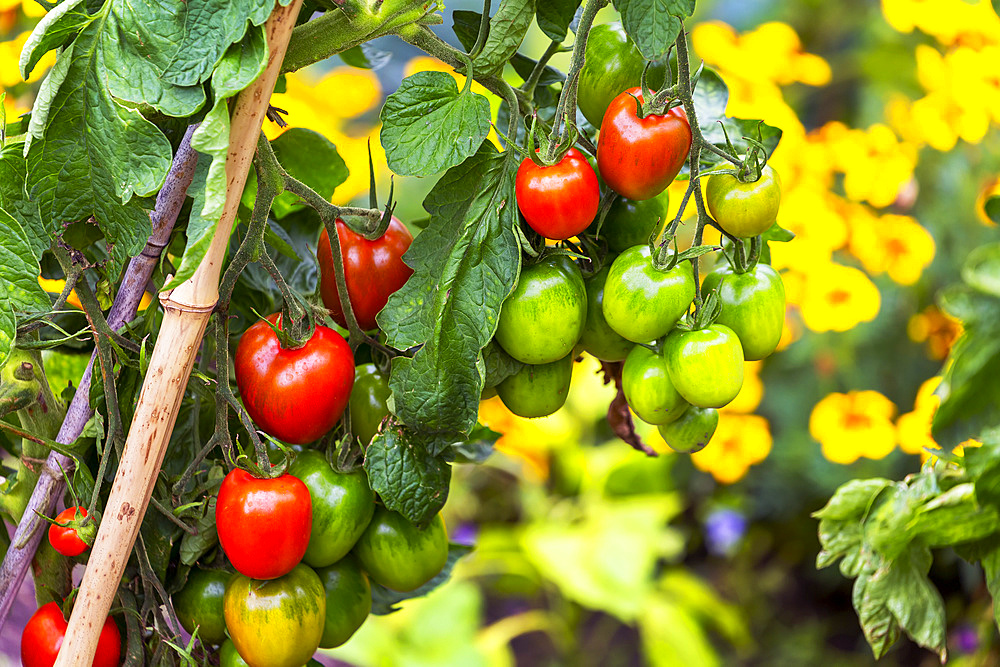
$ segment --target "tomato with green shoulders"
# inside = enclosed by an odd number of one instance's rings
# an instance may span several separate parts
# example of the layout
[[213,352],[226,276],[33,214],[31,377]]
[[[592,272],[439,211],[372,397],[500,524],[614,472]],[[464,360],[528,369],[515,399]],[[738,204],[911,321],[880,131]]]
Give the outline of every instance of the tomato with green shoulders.
[[720,310],[715,322],[728,326],[739,336],[745,360],[761,360],[774,352],[780,340],[783,330],[786,306],[784,285],[779,273],[767,264],[759,263],[751,269],[743,273],[737,273],[728,264],[715,269],[706,276],[702,289],[704,295],[713,290],[718,294]]
[[559,360],[545,364],[525,364],[521,369],[498,384],[496,390],[502,402],[513,414],[527,418],[536,418],[551,415],[565,404],[572,378],[573,360],[572,353]]
[[714,174],[709,177],[706,186],[706,203],[712,216],[727,233],[740,238],[750,238],[764,233],[775,221],[780,206],[781,194],[780,178],[770,165],[766,164],[761,170],[760,177],[756,181],[743,182],[734,174]]
[[419,527],[398,513],[380,506],[368,527],[354,548],[354,553],[372,581],[396,591],[410,592],[427,583],[442,571],[447,562],[449,549],[447,533],[441,515],[435,515],[427,526]]
[[323,636],[320,643],[321,648],[330,649],[344,644],[362,625],[370,613],[372,606],[371,587],[367,575],[361,568],[360,564],[354,556],[349,554],[332,565],[316,570],[326,592],[327,606]]
[[388,374],[383,372],[373,363],[367,363],[355,367],[355,383],[350,395],[349,404],[351,427],[363,448],[370,444],[382,420],[389,414],[388,401],[391,395]]
[[[588,36],[584,65],[580,73],[577,104],[584,116],[595,128],[599,128],[605,113],[612,100],[624,90],[640,86],[641,78],[646,62],[635,45],[625,32],[621,23],[594,24]],[[647,74],[647,85],[657,90],[662,86],[665,75],[665,67],[661,64],[652,64]]]
[[584,351],[603,361],[623,361],[635,344],[624,338],[609,326],[604,316],[603,305],[605,285],[610,269],[610,263],[585,280],[587,299],[587,315],[584,328],[579,343]]
[[743,350],[739,339],[733,330],[724,325],[716,323],[702,329],[673,331],[665,340],[663,350],[671,382],[683,398],[694,406],[705,408],[720,408],[732,401],[742,388],[744,367]]
[[701,450],[708,445],[717,428],[719,417],[718,411],[712,408],[691,407],[676,420],[667,424],[658,426],[659,433],[669,447],[677,452],[690,454]]
[[696,289],[691,262],[681,261],[668,271],[662,271],[654,267],[649,245],[643,244],[630,248],[617,257],[612,264],[606,281],[603,298],[603,312],[608,325],[621,336],[633,342],[648,343],[666,334],[689,309],[695,297]]
[[662,355],[641,345],[636,345],[627,356],[622,371],[622,388],[628,405],[641,420],[652,425],[666,424],[679,418],[688,407],[688,404],[674,387],[666,368],[666,362]]

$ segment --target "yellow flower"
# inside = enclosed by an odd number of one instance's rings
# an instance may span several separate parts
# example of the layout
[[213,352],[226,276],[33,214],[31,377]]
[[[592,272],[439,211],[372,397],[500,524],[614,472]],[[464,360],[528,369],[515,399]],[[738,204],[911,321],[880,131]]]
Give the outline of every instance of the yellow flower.
[[887,22],[897,31],[906,33],[917,29],[936,38],[938,42],[948,45],[958,42],[977,44],[1000,41],[1000,21],[993,10],[990,0],[882,0],[882,11]]
[[932,261],[935,253],[935,243],[930,233],[915,220],[908,216],[891,214],[875,217],[862,206],[852,207],[850,251],[859,259],[870,274],[888,273],[889,277],[901,285],[912,285],[918,280],[922,272]]
[[[61,279],[47,279],[39,276],[38,281],[43,290],[48,293],[57,295],[61,294],[66,282]],[[74,307],[83,311],[83,307],[75,290],[72,290],[66,300],[66,304]],[[141,311],[146,309],[152,301],[152,295],[148,292],[144,292],[137,310]]]
[[816,137],[826,143],[834,168],[844,174],[844,189],[848,198],[855,201],[866,201],[879,208],[891,205],[895,200],[902,186],[911,180],[916,162],[916,148],[898,140],[892,130],[885,124],[874,124],[866,130],[849,128],[840,122],[831,122],[820,129]]
[[882,459],[892,451],[896,443],[896,430],[891,420],[896,411],[894,404],[878,391],[866,390],[844,393],[831,393],[814,406],[809,421],[809,430],[813,438],[820,442],[824,456],[833,463],[850,464],[862,456],[873,459]]
[[796,238],[791,246],[785,246],[790,252],[798,253],[801,241],[813,242],[830,252],[842,248],[848,241],[848,227],[840,209],[840,199],[831,193],[823,183],[812,180],[799,182],[795,187],[787,188],[782,195],[777,221],[780,226],[796,234]]
[[761,416],[730,413],[721,413],[718,427],[710,443],[702,450],[691,455],[692,462],[698,469],[712,474],[717,481],[724,484],[734,483],[745,476],[750,466],[764,460],[771,451],[772,438],[768,421]]
[[[418,56],[408,61],[404,69],[404,77],[423,71],[440,71],[450,74],[455,79],[459,90],[465,87],[466,77],[454,71],[452,67],[435,58],[428,56]],[[491,117],[496,117],[500,104],[500,99],[477,81],[473,81],[470,91],[484,96],[490,101]],[[502,149],[496,130],[492,127],[487,138],[499,149]],[[502,128],[505,133],[506,128]]]
[[996,226],[996,224],[989,216],[986,211],[986,205],[989,200],[996,197],[1000,197],[1000,177],[993,177],[981,188],[975,205],[977,218],[983,225],[990,227]]
[[821,57],[803,52],[799,37],[791,26],[777,22],[765,23],[750,32],[738,36],[731,27],[720,21],[696,25],[692,33],[692,41],[695,51],[709,64],[717,67],[724,72],[748,81],[769,81],[782,86],[797,82],[815,86],[827,84],[831,77],[830,67]]
[[872,321],[879,313],[881,296],[878,290],[865,273],[855,268],[830,262],[823,266],[814,267],[806,278],[800,310],[805,327],[817,332],[836,331],[847,331],[862,322]]
[[495,448],[506,455],[525,464],[526,471],[536,479],[547,479],[549,472],[549,447],[545,436],[547,421],[552,421],[552,417],[530,420],[513,415],[503,404],[497,396],[479,403],[479,422],[504,435],[495,443]]
[[940,360],[946,358],[952,346],[962,334],[964,329],[960,322],[931,304],[921,312],[912,316],[908,322],[907,333],[911,340],[918,343],[926,341],[928,355],[931,359]]
[[922,454],[924,449],[938,449],[937,444],[931,436],[931,426],[932,420],[940,404],[940,398],[934,393],[941,382],[941,377],[933,377],[923,382],[918,391],[913,411],[900,415],[897,424],[898,437],[900,449],[909,454]]
[[735,399],[720,410],[733,413],[752,413],[759,405],[763,397],[764,387],[759,375],[762,363],[758,361],[744,361],[744,381],[739,393]]

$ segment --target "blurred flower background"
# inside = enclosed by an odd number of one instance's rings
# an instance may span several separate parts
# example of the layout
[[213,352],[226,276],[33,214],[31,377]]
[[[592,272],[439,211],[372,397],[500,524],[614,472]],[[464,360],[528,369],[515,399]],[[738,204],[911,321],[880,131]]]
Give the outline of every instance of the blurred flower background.
[[[426,599],[409,602],[396,614],[369,620],[354,640],[330,655],[356,665],[571,665],[871,664],[870,654],[851,606],[850,583],[833,571],[816,571],[816,522],[808,515],[823,505],[837,486],[853,477],[899,477],[917,470],[935,443],[929,433],[943,361],[963,327],[935,306],[935,291],[956,280],[966,252],[997,233],[984,208],[1000,186],[1000,20],[988,0],[844,0],[700,0],[689,31],[694,53],[722,76],[730,90],[728,116],[761,119],[784,132],[771,163],[781,176],[784,191],[778,223],[797,235],[790,244],[772,244],[771,261],[784,277],[789,307],[780,352],[764,362],[748,363],[743,392],[724,411],[711,446],[692,456],[670,453],[653,428],[641,432],[662,457],[649,460],[614,438],[602,418],[614,393],[589,357],[577,364],[568,405],[547,419],[515,418],[494,398],[481,404],[481,421],[504,435],[486,466],[457,469],[446,515],[453,535],[475,536],[477,550],[458,565],[456,579]],[[367,198],[369,144],[382,198],[388,190],[388,175],[379,146],[378,113],[385,96],[413,71],[448,68],[390,37],[373,44],[384,56],[378,71],[351,68],[337,59],[288,76],[272,103],[285,111],[289,126],[316,129],[336,144],[352,175],[333,197],[336,204]],[[990,603],[979,574],[946,554],[931,573],[948,602],[952,664],[1000,663]],[[27,33],[43,12],[33,1],[0,0],[0,92],[8,119],[28,110],[39,79],[53,59],[43,61],[30,82],[21,82],[16,63]],[[411,223],[427,216],[420,205],[431,179],[396,179],[397,216]],[[886,664],[931,664],[935,657],[903,641],[886,659]],[[453,1],[438,34],[454,43],[450,15],[453,9],[482,9],[479,2]],[[549,42],[534,26],[521,51],[537,58]],[[675,208],[687,183],[675,183],[670,193]],[[564,53],[552,61],[564,70],[569,58]],[[597,20],[616,20],[609,8]],[[269,138],[282,131],[269,124]]]

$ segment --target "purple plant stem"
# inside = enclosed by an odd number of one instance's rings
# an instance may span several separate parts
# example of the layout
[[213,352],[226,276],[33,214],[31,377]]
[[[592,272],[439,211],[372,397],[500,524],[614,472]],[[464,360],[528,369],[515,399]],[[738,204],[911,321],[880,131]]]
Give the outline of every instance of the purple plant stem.
[[[155,207],[151,214],[152,232],[143,251],[131,260],[107,318],[110,329],[117,330],[135,318],[143,294],[173,229],[193,178],[198,154],[190,146],[191,136],[197,126],[192,124],[188,129],[178,149],[165,182],[157,197]],[[49,455],[0,569],[0,629],[2,629],[39,544],[45,533],[45,523],[37,514],[52,515],[57,500],[65,491],[64,471],[69,475],[75,467],[73,459],[52,450]],[[77,439],[94,412],[88,402],[96,353],[95,349],[79,383],[56,439],[58,443],[69,445]]]

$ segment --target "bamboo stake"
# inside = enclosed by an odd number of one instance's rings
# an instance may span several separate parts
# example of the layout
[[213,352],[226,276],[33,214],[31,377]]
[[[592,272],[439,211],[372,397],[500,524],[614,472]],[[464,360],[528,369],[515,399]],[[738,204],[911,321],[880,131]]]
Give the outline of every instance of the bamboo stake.
[[302,0],[293,0],[288,7],[277,6],[265,25],[269,54],[267,68],[258,80],[238,96],[233,112],[226,170],[228,182],[226,204],[209,251],[192,278],[160,297],[165,313],[108,502],[55,667],[88,667],[92,664],[99,633],[112,604],[152,492],[190,373],[210,316],[218,299],[218,284],[225,251],[269,101]]

